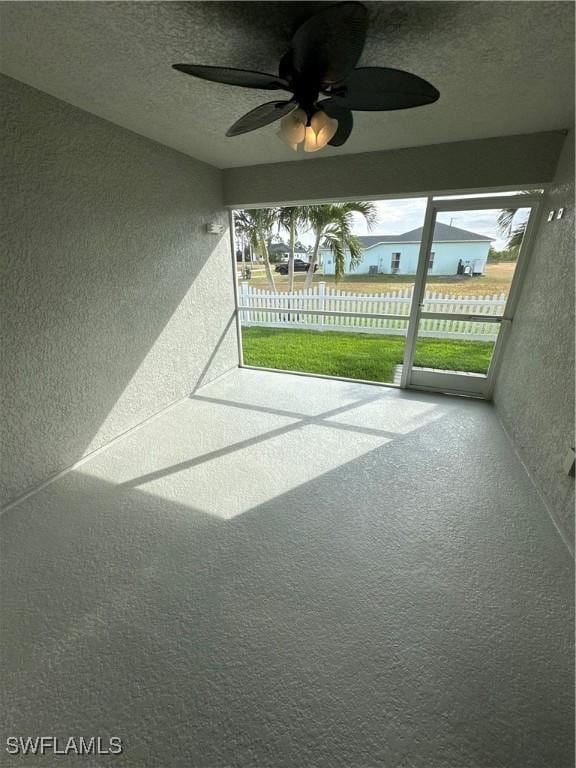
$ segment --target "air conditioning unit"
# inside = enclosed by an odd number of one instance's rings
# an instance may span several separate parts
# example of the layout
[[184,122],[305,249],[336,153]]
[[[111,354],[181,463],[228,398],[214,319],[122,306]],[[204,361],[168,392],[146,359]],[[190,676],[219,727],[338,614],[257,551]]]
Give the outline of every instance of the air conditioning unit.
[[369,270],[368,274],[373,275],[374,275],[379,273],[379,269],[378,266],[374,265],[370,265],[372,266],[369,266]]

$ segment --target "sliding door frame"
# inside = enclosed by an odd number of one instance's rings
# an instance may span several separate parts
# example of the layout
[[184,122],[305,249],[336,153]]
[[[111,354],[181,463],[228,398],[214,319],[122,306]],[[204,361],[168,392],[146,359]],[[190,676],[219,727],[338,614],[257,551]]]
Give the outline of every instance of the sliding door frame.
[[[428,198],[409,322],[400,386],[404,388],[422,389],[491,398],[506,339],[510,331],[527,266],[534,236],[539,222],[543,194],[526,195],[472,196],[465,198]],[[434,230],[438,213],[501,209],[504,205],[508,208],[529,208],[530,212],[525,234],[520,249],[506,304],[502,314],[491,316],[483,315],[431,312],[423,310],[430,254],[432,247]],[[499,331],[487,374],[483,375],[416,368],[413,364],[420,320],[425,319],[447,319],[470,322],[494,323],[499,325]]]

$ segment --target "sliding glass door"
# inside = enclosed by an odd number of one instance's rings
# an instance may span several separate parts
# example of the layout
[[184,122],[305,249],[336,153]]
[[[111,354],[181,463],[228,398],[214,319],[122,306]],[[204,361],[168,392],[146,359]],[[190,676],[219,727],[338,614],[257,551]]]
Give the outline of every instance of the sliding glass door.
[[522,194],[513,196],[430,199],[428,204],[410,319],[401,382],[403,386],[482,396],[490,396],[496,366],[503,347],[503,341],[513,319],[518,289],[540,199],[540,195]]
[[[494,376],[513,317],[536,217],[542,197],[538,192],[376,201],[383,234],[356,235],[362,250],[355,263],[345,249],[340,264],[327,237],[316,244],[297,243],[301,256],[294,260],[294,276],[288,276],[288,245],[274,241],[272,228],[264,259],[257,253],[246,263],[245,247],[236,248],[243,264],[237,265],[237,308],[243,365],[388,384],[402,387],[490,397]],[[259,231],[262,210],[239,212],[234,231],[242,231],[237,222]],[[270,217],[275,209],[262,209]]]

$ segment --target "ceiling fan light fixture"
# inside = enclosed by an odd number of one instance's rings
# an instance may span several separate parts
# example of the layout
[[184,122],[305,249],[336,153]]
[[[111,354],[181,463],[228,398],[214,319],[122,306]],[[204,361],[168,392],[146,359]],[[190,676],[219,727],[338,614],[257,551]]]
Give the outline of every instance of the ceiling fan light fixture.
[[[316,151],[325,147],[334,136],[338,128],[338,121],[330,117],[323,111],[319,110],[311,117],[310,124],[306,129],[306,134],[304,147],[305,151]],[[309,147],[315,146],[313,148],[307,148],[307,143]],[[312,134],[314,134],[314,139],[312,139]]]
[[315,112],[306,128],[304,143],[304,152],[314,152],[324,148],[335,134],[338,128],[338,121],[330,117],[324,112],[320,110]]
[[[279,75],[228,67],[188,64],[174,64],[173,68],[182,73],[213,82],[254,89],[287,91],[293,95],[287,100],[265,102],[239,118],[225,133],[230,137],[254,131],[282,119],[278,134],[294,151],[302,146],[305,152],[315,152],[328,144],[339,148],[348,140],[353,128],[352,111],[387,111],[408,109],[433,104],[440,96],[439,91],[427,81],[411,73],[387,67],[357,67],[366,41],[368,18],[367,6],[355,0],[346,0],[324,8],[306,20],[294,33],[289,47],[280,60]],[[328,97],[318,102],[320,94]]]
[[306,134],[304,142],[304,152],[310,153],[317,151],[322,148],[318,144],[317,140],[317,136],[315,132],[311,126],[307,126],[306,130]]
[[278,132],[278,136],[295,151],[298,145],[305,140],[306,128],[308,120],[306,112],[302,109],[298,108],[283,118],[280,123],[280,128]]
[[309,120],[306,110],[298,108],[282,119],[280,125],[280,129],[277,135],[296,152],[301,144],[305,152],[315,152],[325,147],[335,134],[338,128],[338,121],[330,117],[322,110],[316,111]]

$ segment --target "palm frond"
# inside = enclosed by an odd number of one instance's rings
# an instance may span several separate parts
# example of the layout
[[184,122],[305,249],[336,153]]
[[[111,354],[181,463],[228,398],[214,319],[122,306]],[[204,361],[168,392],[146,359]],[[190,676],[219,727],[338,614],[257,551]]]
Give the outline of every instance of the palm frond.
[[[242,234],[247,237],[253,249],[258,252],[262,252],[262,243],[270,242],[272,240],[273,232],[278,216],[278,209],[272,208],[263,208],[261,209],[249,209],[236,212],[234,223],[236,234]],[[260,253],[264,258],[266,254]]]
[[[508,238],[506,245],[507,248],[516,248],[520,246],[526,229],[526,222],[521,223],[515,229],[513,227],[515,216],[519,209],[517,208],[505,208],[500,210],[497,217],[497,223],[500,233]],[[542,190],[522,190],[519,195],[530,195],[541,194]]]
[[293,226],[295,230],[304,231],[308,228],[308,221],[307,210],[308,206],[287,206],[277,209],[277,216],[276,216],[279,227],[289,232]]
[[374,203],[367,201],[357,201],[338,204],[344,214],[357,213],[363,216],[367,224],[369,230],[372,230],[378,222],[378,211]]
[[359,240],[355,235],[352,234],[347,237],[345,242],[350,254],[350,267],[354,271],[361,262],[364,250]]
[[519,249],[522,243],[525,234],[526,228],[526,221],[518,226],[511,232],[507,241],[506,246],[509,249]]
[[499,211],[497,219],[497,224],[499,229],[501,233],[505,235],[509,234],[512,224],[514,218],[517,211],[517,208],[507,208]]
[[331,243],[330,247],[335,263],[335,279],[338,280],[345,275],[346,262],[346,251],[344,242],[339,238],[335,238]]
[[[314,233],[316,242],[313,253],[312,262],[316,262],[320,243],[332,251],[335,261],[335,275],[337,280],[344,275],[346,267],[346,251],[350,250],[352,264],[355,266],[360,262],[362,250],[359,242],[353,234],[354,214],[360,214],[365,220],[370,230],[376,224],[378,217],[378,212],[374,203],[367,201],[351,201],[344,203],[331,203],[320,205],[303,206],[301,210],[305,221]],[[313,269],[306,276],[305,287],[309,287],[312,281]],[[349,244],[353,247],[348,249]]]

